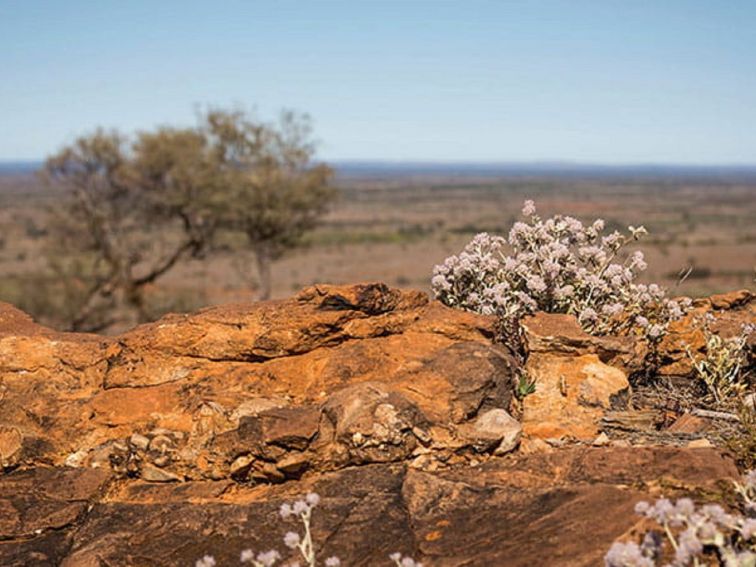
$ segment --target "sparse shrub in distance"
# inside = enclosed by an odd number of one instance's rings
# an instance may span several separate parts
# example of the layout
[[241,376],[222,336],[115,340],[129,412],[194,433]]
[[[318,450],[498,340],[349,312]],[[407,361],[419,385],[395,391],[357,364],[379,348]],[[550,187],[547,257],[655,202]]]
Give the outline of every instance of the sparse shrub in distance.
[[749,377],[747,344],[750,336],[754,331],[753,325],[744,325],[739,335],[724,339],[721,335],[712,331],[711,326],[715,319],[709,312],[702,320],[701,325],[705,338],[705,350],[703,355],[695,355],[687,344],[685,348],[697,376],[706,385],[709,392],[714,398],[717,403],[722,403],[730,399],[738,399],[745,393],[749,385]]
[[[316,550],[312,537],[311,529],[312,511],[320,503],[320,496],[315,493],[308,493],[305,498],[291,503],[285,503],[280,507],[279,514],[282,519],[299,519],[302,524],[302,533],[291,531],[287,532],[283,539],[285,545],[290,549],[296,551],[306,567],[316,567]],[[257,553],[251,549],[244,549],[240,555],[241,564],[248,564],[254,567],[273,567],[283,556],[275,549]],[[414,561],[411,557],[396,553],[392,553],[389,557],[398,567],[423,567],[422,563]],[[195,562],[195,567],[216,567],[216,559],[210,555],[206,555]],[[341,561],[337,556],[331,556],[324,561],[324,567],[341,567]],[[301,567],[298,559],[282,564],[286,567]]]
[[[332,169],[314,159],[315,146],[308,117],[285,111],[277,123],[264,122],[238,110],[211,109],[200,117],[200,123],[194,128],[162,127],[130,136],[100,129],[79,138],[46,160],[43,176],[67,197],[48,222],[53,259],[72,255],[85,257],[94,268],[90,278],[76,278],[84,286],[77,298],[77,311],[68,317],[69,330],[100,330],[114,323],[101,320],[100,312],[119,312],[125,323],[145,322],[153,317],[145,298],[148,289],[183,260],[203,258],[209,250],[215,251],[222,232],[241,232],[245,248],[252,251],[257,262],[260,299],[268,299],[271,293],[271,263],[300,241],[303,235],[316,225],[338,192],[331,185]],[[44,235],[28,220],[27,233],[33,237]]]
[[669,323],[681,317],[691,304],[688,298],[677,301],[669,299],[665,289],[655,284],[635,284],[636,277],[647,268],[642,252],[636,250],[623,261],[619,261],[621,250],[647,233],[644,227],[629,227],[629,235],[614,232],[604,235],[605,222],[599,219],[587,226],[575,218],[559,215],[543,220],[538,216],[533,201],[526,201],[522,212],[528,221],[514,223],[507,239],[485,233],[477,234],[459,255],[451,256],[435,267],[431,284],[436,297],[447,305],[479,313],[499,315],[505,329],[512,328],[521,317],[539,311],[574,314],[586,332],[599,335],[629,333],[642,334],[652,342],[658,342],[666,332]]
[[271,265],[286,251],[300,244],[304,234],[314,228],[339,193],[331,183],[333,173],[330,167],[315,160],[315,145],[309,116],[288,111],[283,112],[277,124],[263,122],[241,110],[210,109],[202,118],[201,131],[211,147],[216,160],[215,164],[221,190],[217,215],[219,224],[245,234],[248,248],[253,252],[257,267],[260,299],[269,299],[272,292]]
[[[193,130],[161,129],[154,134],[141,133],[136,141],[117,132],[101,130],[82,136],[46,160],[44,177],[62,191],[66,198],[48,222],[51,230],[50,249],[51,263],[63,257],[81,257],[93,268],[87,280],[78,279],[83,287],[77,298],[78,310],[70,315],[69,330],[101,330],[104,324],[99,314],[104,311],[119,312],[129,324],[149,320],[145,302],[145,291],[184,258],[197,255],[206,246],[206,234],[202,231],[209,209],[205,199],[199,197],[209,192],[205,175],[194,174],[210,167],[210,153]],[[172,185],[181,185],[182,191],[172,191]]]
[[[650,530],[644,535],[642,543],[630,542],[615,542],[605,556],[605,567],[655,567],[665,553],[673,553],[673,563],[663,563],[676,567],[712,565],[721,565],[725,567],[756,567],[756,471],[751,471],[744,478],[742,483],[736,483],[735,488],[742,498],[744,515],[727,513],[719,504],[709,504],[698,507],[690,498],[680,498],[673,504],[670,500],[663,498],[652,504],[640,501],[636,506],[636,513],[657,523],[661,530]],[[664,545],[666,540],[671,550]]]

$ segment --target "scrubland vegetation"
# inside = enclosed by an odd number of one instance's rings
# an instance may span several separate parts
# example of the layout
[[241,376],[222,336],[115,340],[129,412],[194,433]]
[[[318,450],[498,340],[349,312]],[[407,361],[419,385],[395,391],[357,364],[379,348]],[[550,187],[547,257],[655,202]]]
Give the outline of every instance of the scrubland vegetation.
[[[128,135],[102,129],[81,137],[49,157],[39,175],[0,177],[0,299],[16,304],[42,322],[64,330],[115,332],[173,311],[188,311],[212,303],[286,296],[307,283],[382,280],[394,285],[426,289],[448,306],[495,317],[499,324],[498,340],[510,349],[521,366],[514,396],[521,402],[540,387],[524,370],[527,354],[520,339],[522,318],[540,312],[572,315],[587,334],[632,340],[639,361],[629,379],[633,397],[623,402],[629,411],[662,410],[673,400],[677,415],[701,412],[713,421],[709,436],[728,452],[746,476],[734,489],[741,503],[664,499],[638,505],[637,512],[652,525],[639,543],[626,538],[610,547],[604,562],[610,567],[710,565],[753,567],[756,562],[756,477],[747,471],[756,465],[756,382],[751,324],[743,325],[736,333],[720,334],[713,313],[697,313],[690,324],[702,334],[701,344],[681,344],[690,371],[677,382],[657,373],[660,347],[675,325],[696,310],[695,296],[752,286],[756,256],[756,181],[745,179],[658,179],[497,177],[438,179],[428,176],[369,176],[342,171],[340,176],[315,159],[315,146],[306,118],[287,113],[276,123],[262,122],[240,111],[208,110],[192,128],[164,128]],[[307,565],[314,566],[316,555],[309,524],[319,497],[314,494],[281,509],[281,519],[300,518],[304,532],[287,532],[283,543]],[[241,563],[272,566],[283,558],[279,550],[239,550]],[[402,567],[422,565],[397,552],[386,559]],[[216,563],[209,550],[196,566],[211,567]],[[324,565],[338,567],[339,558],[329,557]]]
[[[278,249],[270,266],[271,297],[286,297],[301,287],[317,282],[383,281],[402,287],[429,289],[429,274],[435,264],[458,252],[478,232],[506,235],[518,217],[524,199],[535,198],[541,215],[563,214],[587,222],[603,217],[607,233],[642,225],[650,232],[635,248],[644,252],[648,268],[639,278],[639,283],[657,283],[670,289],[671,295],[698,296],[752,286],[756,261],[756,182],[747,178],[587,177],[464,175],[366,173],[339,167],[330,185],[341,193],[315,226],[301,234],[295,248]],[[69,328],[86,294],[85,282],[92,274],[92,254],[61,240],[48,212],[62,210],[64,193],[32,175],[0,176],[0,299],[16,304],[43,322],[59,328]],[[212,245],[195,254],[188,250],[156,280],[142,287],[143,317],[154,318],[168,311],[188,311],[210,304],[260,299],[266,292],[251,242],[243,230],[223,224],[213,235]],[[141,262],[133,268],[139,275],[148,272],[147,258],[157,263],[186,238],[180,220],[162,218],[159,224],[145,221],[140,250]],[[135,322],[134,314],[121,316],[103,331],[114,332]],[[225,196],[224,204],[240,209],[240,203]],[[156,230],[165,235],[155,239]]]
[[[200,116],[198,126],[189,128],[163,127],[134,135],[100,129],[78,138],[47,159],[38,179],[53,196],[44,213],[38,210],[39,226],[26,219],[26,236],[43,238],[37,252],[47,260],[29,279],[39,287],[30,292],[25,284],[21,298],[8,297],[38,316],[51,318],[59,326],[73,330],[105,330],[155,319],[163,309],[148,301],[146,292],[183,260],[200,259],[225,247],[251,252],[257,267],[258,298],[267,299],[271,292],[270,264],[298,242],[304,232],[313,227],[337,193],[330,185],[331,169],[313,161],[315,149],[307,118],[286,111],[277,123],[265,123],[237,110],[210,110]],[[178,302],[169,302],[165,307],[175,308]]]
[[[606,223],[602,218],[585,225],[573,217],[558,215],[542,220],[533,201],[527,199],[521,212],[526,221],[515,222],[507,237],[478,233],[460,254],[450,257],[435,267],[431,285],[435,296],[447,305],[497,317],[501,322],[503,342],[518,349],[519,323],[524,316],[538,312],[573,314],[583,329],[592,334],[633,335],[646,343],[649,353],[639,375],[651,378],[650,388],[657,386],[653,353],[673,322],[681,319],[694,305],[689,297],[670,299],[666,290],[655,283],[639,284],[634,280],[648,267],[642,252],[623,250],[647,234],[646,228],[629,226],[627,236],[617,231],[604,235]],[[707,503],[699,507],[689,498],[681,498],[674,503],[664,497],[651,504],[639,501],[635,512],[658,523],[646,532],[640,545],[634,541],[614,543],[605,557],[606,567],[653,567],[671,555],[673,560],[661,564],[678,567],[720,564],[729,567],[751,567],[756,565],[756,470],[751,470],[734,487],[741,498],[739,513],[727,513],[719,503]],[[756,448],[753,439],[754,394],[756,390],[754,358],[748,342],[755,326],[747,322],[738,334],[726,338],[711,329],[717,318],[710,313],[693,320],[704,332],[703,354],[693,354],[690,345],[684,345],[694,371],[694,381],[703,389],[713,411],[737,410],[740,428],[734,432],[730,448],[751,467]],[[538,388],[537,382],[526,383],[529,394]]]

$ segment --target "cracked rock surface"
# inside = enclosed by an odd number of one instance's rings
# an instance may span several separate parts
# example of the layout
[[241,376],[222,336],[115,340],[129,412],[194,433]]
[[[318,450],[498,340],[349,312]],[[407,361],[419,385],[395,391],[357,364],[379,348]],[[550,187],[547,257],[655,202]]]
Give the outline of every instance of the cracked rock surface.
[[[419,292],[402,291],[379,284],[309,287],[289,300],[208,308],[192,315],[172,315],[115,337],[60,333],[40,326],[14,307],[0,303],[0,565],[104,566],[109,565],[191,565],[205,554],[215,555],[219,565],[237,565],[241,549],[279,547],[282,535],[295,527],[277,518],[279,505],[314,490],[323,498],[315,514],[314,531],[325,556],[339,555],[345,565],[387,565],[387,554],[398,550],[430,565],[597,565],[612,540],[633,527],[635,500],[660,493],[711,491],[737,475],[733,465],[713,449],[589,447],[575,446],[546,453],[518,453],[520,438],[593,437],[602,414],[625,388],[634,345],[587,337],[560,316],[533,321],[529,328],[529,371],[539,376],[541,390],[525,399],[521,426],[515,394],[520,374],[506,346],[493,344],[494,322],[489,318],[446,308]],[[601,510],[602,521],[595,526],[595,510]]]
[[460,466],[430,473],[395,463],[348,467],[280,484],[240,485],[231,480],[153,483],[138,479],[121,481],[101,469],[46,467],[14,471],[0,477],[0,565],[9,566],[193,565],[197,558],[211,552],[220,565],[237,565],[241,549],[263,550],[275,545],[294,525],[277,517],[280,505],[313,490],[322,496],[314,515],[314,537],[322,546],[322,558],[335,554],[347,565],[368,566],[386,564],[387,555],[399,549],[433,566],[548,565],[600,565],[608,543],[634,527],[636,519],[631,511],[638,500],[655,496],[714,492],[738,475],[733,466],[712,449],[656,448],[577,448],[491,461],[479,467]]

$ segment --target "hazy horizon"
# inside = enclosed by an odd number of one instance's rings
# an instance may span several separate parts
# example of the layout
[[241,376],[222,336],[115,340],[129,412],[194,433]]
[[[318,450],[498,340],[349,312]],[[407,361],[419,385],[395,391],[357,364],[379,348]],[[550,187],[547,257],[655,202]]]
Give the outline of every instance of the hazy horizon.
[[[721,178],[725,180],[751,180],[756,178],[756,164],[684,164],[662,163],[609,164],[547,160],[515,162],[415,160],[340,160],[327,160],[340,178],[365,177],[370,178],[414,176],[480,177],[486,178],[499,177],[537,176],[548,177],[624,178],[633,177],[653,179],[676,178],[703,179]],[[44,160],[0,160],[0,176],[34,174],[44,165]]]

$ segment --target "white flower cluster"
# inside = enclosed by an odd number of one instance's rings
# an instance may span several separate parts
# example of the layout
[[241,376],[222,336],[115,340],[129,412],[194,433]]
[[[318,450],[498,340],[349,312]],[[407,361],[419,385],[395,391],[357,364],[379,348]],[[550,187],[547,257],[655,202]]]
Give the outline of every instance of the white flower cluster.
[[397,552],[398,553],[392,553],[389,557],[394,563],[398,567],[423,567],[423,564],[414,560],[414,559],[409,556],[402,556],[402,554]]
[[[302,535],[293,531],[287,532],[283,539],[285,546],[292,550],[297,550],[307,567],[316,567],[316,551],[312,540],[311,527],[312,510],[320,503],[320,496],[316,493],[308,493],[305,498],[294,502],[282,504],[279,510],[280,517],[285,520],[295,517],[300,519],[304,531]],[[241,552],[240,561],[244,564],[249,564],[253,567],[273,567],[283,556],[276,550],[272,550],[256,553],[251,549],[246,549]],[[410,556],[403,556],[399,553],[390,554],[390,559],[401,567],[423,567],[422,563],[414,561]],[[195,562],[195,567],[216,567],[216,561],[213,556],[206,555]],[[324,561],[325,567],[341,567],[341,561],[337,556],[331,556]],[[300,562],[295,560],[285,563],[285,567],[301,567]]]
[[614,334],[635,330],[653,341],[659,340],[666,332],[669,322],[680,318],[690,306],[690,299],[675,301],[667,298],[666,290],[655,284],[648,285],[635,283],[636,277],[647,268],[642,252],[636,251],[621,263],[617,257],[625,245],[640,238],[647,231],[642,227],[629,227],[629,237],[616,232],[604,235],[605,222],[599,218],[588,227],[574,217],[557,215],[544,221],[537,215],[533,201],[526,201],[522,212],[529,222],[516,222],[510,231],[508,239],[483,233],[477,235],[459,255],[451,256],[435,267],[431,283],[435,297],[447,305],[485,314],[496,314],[506,322],[515,322],[525,315],[540,311],[574,314],[585,330],[594,334]]
[[756,471],[752,471],[745,476],[743,484],[736,484],[737,491],[743,496],[746,516],[727,513],[719,504],[710,504],[698,507],[688,498],[680,498],[673,504],[669,499],[658,499],[654,505],[641,501],[636,507],[637,513],[658,523],[663,529],[663,534],[655,531],[647,531],[640,545],[634,542],[615,542],[605,557],[605,567],[655,567],[663,551],[664,536],[669,542],[674,553],[672,567],[709,564],[700,562],[705,557],[717,557],[717,564],[729,567],[753,567],[756,563],[756,509],[753,499],[756,495]]

